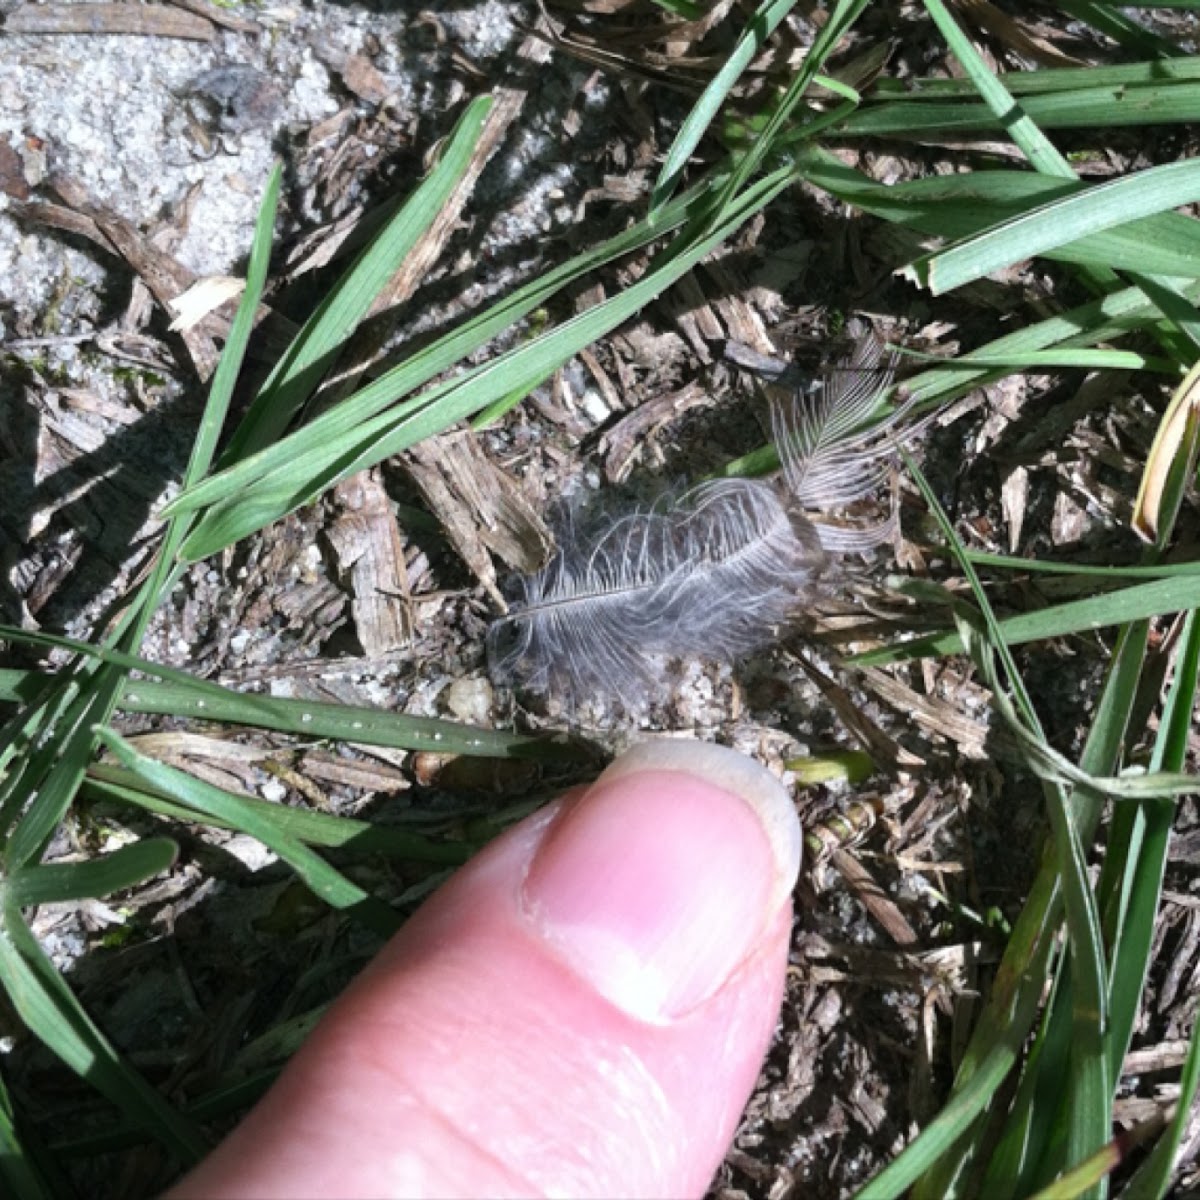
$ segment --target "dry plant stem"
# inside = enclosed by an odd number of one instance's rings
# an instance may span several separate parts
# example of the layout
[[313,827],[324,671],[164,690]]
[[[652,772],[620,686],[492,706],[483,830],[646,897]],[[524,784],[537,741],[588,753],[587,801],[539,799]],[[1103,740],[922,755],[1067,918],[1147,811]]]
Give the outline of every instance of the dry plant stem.
[[917,945],[920,939],[911,925],[859,860],[847,850],[835,850],[830,858],[832,865],[837,869],[853,892],[897,946],[904,948]]
[[165,37],[210,42],[215,32],[212,23],[204,18],[167,5],[111,4],[40,4],[24,3],[6,17],[4,31],[11,35],[129,35]]
[[216,25],[240,33],[258,35],[263,32],[262,26],[208,0],[170,0],[173,5],[210,21]]

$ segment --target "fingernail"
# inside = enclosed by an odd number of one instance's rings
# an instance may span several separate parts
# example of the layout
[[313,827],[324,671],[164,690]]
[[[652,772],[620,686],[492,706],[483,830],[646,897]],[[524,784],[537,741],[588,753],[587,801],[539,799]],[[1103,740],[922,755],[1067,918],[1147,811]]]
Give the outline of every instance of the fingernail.
[[755,948],[792,892],[800,866],[801,834],[793,806],[782,786],[761,766],[736,752],[710,744],[665,740],[641,744],[614,762],[585,794],[568,806],[545,837],[528,872],[522,895],[525,916],[568,964],[613,1004],[639,1019],[660,1024],[679,1018],[713,995]]

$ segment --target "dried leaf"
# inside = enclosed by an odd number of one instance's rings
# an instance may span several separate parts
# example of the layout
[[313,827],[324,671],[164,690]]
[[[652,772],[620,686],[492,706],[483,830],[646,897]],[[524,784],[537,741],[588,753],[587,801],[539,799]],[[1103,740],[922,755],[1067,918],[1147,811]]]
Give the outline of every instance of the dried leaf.
[[1200,362],[1198,362],[1180,384],[1164,414],[1150,451],[1135,504],[1132,522],[1134,531],[1145,541],[1152,544],[1157,541],[1160,529],[1169,527],[1178,508],[1184,487],[1194,474],[1200,445]]

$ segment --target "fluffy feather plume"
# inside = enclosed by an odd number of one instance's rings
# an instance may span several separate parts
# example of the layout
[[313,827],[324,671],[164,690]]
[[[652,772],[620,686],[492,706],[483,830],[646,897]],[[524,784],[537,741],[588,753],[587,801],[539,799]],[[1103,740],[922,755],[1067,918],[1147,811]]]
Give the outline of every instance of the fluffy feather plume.
[[707,483],[646,509],[614,518],[608,513],[576,515],[558,537],[559,551],[543,571],[520,580],[521,597],[488,632],[489,663],[496,681],[576,699],[595,694],[620,696],[628,705],[638,702],[662,677],[658,658],[693,657],[732,662],[771,640],[812,596],[830,553],[859,552],[888,537],[893,521],[866,528],[834,525],[808,515],[843,506],[872,492],[886,479],[892,429],[905,413],[903,407],[869,430],[865,427],[891,382],[891,361],[873,334],[828,378],[817,397],[794,396],[773,405],[772,422],[783,468],[772,480],[730,479]]
[[[782,467],[782,477],[793,502],[803,509],[826,513],[873,494],[886,482],[892,457],[892,434],[897,424],[907,416],[908,406],[897,408],[881,421],[869,424],[893,380],[894,358],[873,332],[858,343],[851,357],[826,376],[816,396],[775,400],[771,406],[772,428]],[[891,539],[895,529],[895,513],[878,525],[857,528],[815,519],[813,523],[824,547],[837,554],[861,553]]]

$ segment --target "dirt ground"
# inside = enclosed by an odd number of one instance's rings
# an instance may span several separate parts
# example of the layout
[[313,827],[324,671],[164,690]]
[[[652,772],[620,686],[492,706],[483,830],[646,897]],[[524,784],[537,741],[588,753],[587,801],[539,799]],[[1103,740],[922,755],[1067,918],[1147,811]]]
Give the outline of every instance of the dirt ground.
[[[919,627],[921,614],[887,587],[889,572],[952,572],[916,490],[901,484],[902,537],[831,585],[802,627],[737,669],[680,663],[673,695],[632,714],[602,702],[576,711],[508,694],[488,679],[483,638],[512,575],[536,565],[554,534],[542,517],[569,492],[620,488],[641,496],[709,473],[764,443],[764,405],[758,384],[728,360],[729,341],[820,371],[848,348],[851,317],[899,344],[948,356],[996,337],[1011,320],[1079,302],[1066,275],[1039,264],[935,300],[894,276],[917,241],[808,188],[795,188],[640,316],[575,360],[492,429],[418,448],[188,572],[145,644],[146,656],[243,689],[535,730],[573,728],[609,754],[648,731],[717,740],[751,754],[794,783],[784,764],[833,750],[868,749],[876,769],[865,782],[795,787],[810,842],[780,1033],[714,1194],[724,1199],[844,1196],[886,1164],[940,1107],[971,1020],[1037,863],[1046,832],[1037,784],[993,753],[987,691],[964,660],[854,673],[839,666],[846,649]],[[630,221],[709,65],[691,44],[664,43],[654,6],[570,5],[313,3],[242,8],[191,0],[158,10],[117,3],[101,29],[43,31],[49,7],[7,5],[0,48],[0,616],[25,627],[94,638],[153,551],[156,508],[178,485],[230,309],[176,333],[167,305],[199,280],[239,273],[271,162],[285,162],[284,200],[268,299],[277,318],[261,327],[249,374],[260,378],[283,337],[307,316],[387,200],[410,187],[466,98],[496,88],[506,106],[492,156],[435,258],[355,350],[370,371]],[[173,875],[114,905],[43,907],[36,930],[92,1015],[143,1072],[181,1102],[238,1079],[249,1097],[295,1027],[347,982],[377,943],[328,913],[251,839],[173,826],[184,849]],[[1164,396],[1157,381],[1027,373],[956,402],[922,437],[923,467],[974,549],[1133,563],[1128,512]],[[439,832],[556,792],[580,776],[522,765],[289,743],[265,734],[130,718],[125,727],[166,759],[230,790]],[[1181,1060],[1200,994],[1197,809],[1182,803],[1155,969],[1119,1119],[1136,1122]],[[156,1148],[103,1140],[112,1112],[12,1027],[5,1076],[86,1195],[145,1195],[164,1180]],[[1099,635],[1026,650],[1018,659],[1060,751],[1077,752],[1110,649]],[[885,46],[890,75],[943,72],[947,57],[917,4],[869,11],[845,56]],[[1195,154],[1194,130],[1059,138],[1079,169],[1100,175]],[[1000,67],[1116,61],[1114,49],[1046,10],[1032,48],[984,39]],[[883,182],[954,170],[978,146],[875,142],[842,151]],[[637,260],[612,266],[532,316],[510,341],[612,294],[637,275]],[[403,907],[419,903],[441,871],[361,863],[356,877]],[[63,832],[58,852],[115,845],[137,821],[95,805]],[[1026,579],[997,591],[999,606],[1024,609],[1062,586]],[[820,6],[800,3],[786,40],[795,49],[810,41]],[[695,45],[716,56],[729,41],[719,25]],[[1183,1183],[1196,1182],[1197,1136],[1184,1148]],[[124,31],[132,9],[154,36]],[[496,497],[490,525],[472,494]]]

